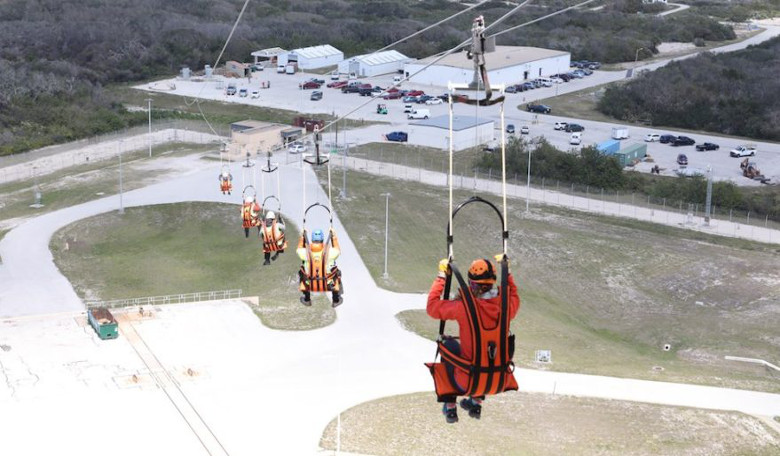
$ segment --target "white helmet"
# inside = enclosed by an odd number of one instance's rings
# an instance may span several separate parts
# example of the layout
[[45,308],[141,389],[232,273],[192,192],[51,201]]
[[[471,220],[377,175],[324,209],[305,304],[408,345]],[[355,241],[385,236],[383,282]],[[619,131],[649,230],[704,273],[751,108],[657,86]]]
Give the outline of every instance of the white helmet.
[[227,178],[229,175],[230,174],[226,171],[223,171],[222,174],[223,177]]
[[252,203],[254,200],[254,198],[250,196],[246,196],[244,201],[246,202],[244,203]]
[[276,217],[275,213],[272,211],[268,211],[266,215],[266,219],[275,219]]

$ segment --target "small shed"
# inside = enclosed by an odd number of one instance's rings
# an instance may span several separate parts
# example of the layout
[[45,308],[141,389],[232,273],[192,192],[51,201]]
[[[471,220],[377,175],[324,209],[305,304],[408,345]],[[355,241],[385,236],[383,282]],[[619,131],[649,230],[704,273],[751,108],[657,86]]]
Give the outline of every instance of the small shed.
[[238,77],[242,78],[248,76],[251,72],[250,65],[235,61],[227,61],[225,65],[226,73],[227,76]]
[[285,66],[291,63],[297,63],[298,68],[305,70],[321,68],[333,65],[336,65],[344,59],[343,52],[328,44],[296,49],[278,54],[277,59],[278,65]]
[[634,143],[618,151],[614,155],[622,166],[626,166],[634,164],[636,161],[640,161],[646,157],[647,145],[643,143]]
[[[288,141],[285,135],[286,131],[290,130],[289,126],[285,125],[252,120],[246,120],[238,122],[231,123],[231,142],[228,147],[228,153],[231,159],[238,161],[245,160],[247,151],[254,156],[258,151],[263,153],[269,150],[279,148]],[[298,133],[302,130],[297,129]]]
[[[488,118],[469,116],[453,116],[453,149],[457,151],[479,146],[494,140],[494,121]],[[449,115],[443,115],[410,123],[409,142],[413,144],[427,146],[445,150],[449,150]]]
[[343,61],[338,64],[338,72],[344,74],[351,74],[353,73],[359,77],[369,77],[402,71],[405,64],[415,60],[408,57],[395,50],[391,50],[372,54],[368,54],[352,57]]

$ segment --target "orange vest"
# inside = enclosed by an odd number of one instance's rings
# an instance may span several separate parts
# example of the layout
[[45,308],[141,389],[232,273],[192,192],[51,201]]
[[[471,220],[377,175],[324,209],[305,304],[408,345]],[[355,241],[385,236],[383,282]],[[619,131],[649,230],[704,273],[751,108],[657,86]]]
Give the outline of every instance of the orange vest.
[[[278,229],[277,224],[277,220],[273,220],[272,224],[269,227],[264,221],[262,229],[263,237],[263,249],[264,253],[274,252],[286,249],[287,245],[285,234]],[[276,235],[278,231],[279,236]]]
[[242,209],[242,222],[243,228],[250,228],[259,224],[258,215],[260,209],[258,204],[255,202],[251,203],[244,203]]

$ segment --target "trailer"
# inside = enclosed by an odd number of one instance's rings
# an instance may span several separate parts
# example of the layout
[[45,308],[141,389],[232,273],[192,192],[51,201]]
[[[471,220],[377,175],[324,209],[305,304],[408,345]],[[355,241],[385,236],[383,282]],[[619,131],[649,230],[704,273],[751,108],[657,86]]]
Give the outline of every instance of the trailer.
[[610,139],[597,144],[595,148],[605,155],[612,155],[616,153],[620,150],[620,140]]
[[624,139],[628,139],[629,137],[629,129],[625,127],[613,127],[612,130],[612,138],[615,139],[619,140]]
[[98,307],[96,308],[88,309],[87,314],[89,324],[91,325],[98,335],[100,339],[104,340],[109,339],[115,339],[119,336],[118,328],[118,324],[116,320],[108,309],[104,307]]

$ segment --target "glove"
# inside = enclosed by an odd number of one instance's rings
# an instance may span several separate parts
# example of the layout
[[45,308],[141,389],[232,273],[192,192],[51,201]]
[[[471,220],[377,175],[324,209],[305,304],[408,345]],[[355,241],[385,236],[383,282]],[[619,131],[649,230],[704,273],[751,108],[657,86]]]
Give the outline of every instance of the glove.
[[[504,253],[502,253],[494,255],[494,258],[499,266],[500,266],[501,262],[505,255]],[[507,264],[508,271],[509,271],[510,263],[508,256],[506,256]]]
[[451,269],[449,266],[449,260],[447,259],[443,259],[439,261],[438,270],[438,277],[445,278],[449,275],[451,274]]

